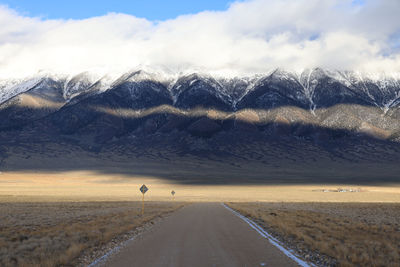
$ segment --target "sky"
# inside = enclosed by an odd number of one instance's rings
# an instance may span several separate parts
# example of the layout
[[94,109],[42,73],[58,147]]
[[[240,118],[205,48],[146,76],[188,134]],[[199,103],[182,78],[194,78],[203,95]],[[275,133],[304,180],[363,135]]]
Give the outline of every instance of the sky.
[[73,0],[65,1],[43,0],[6,0],[0,2],[0,4],[6,5],[10,8],[15,10],[21,14],[28,16],[40,17],[46,19],[82,19],[104,15],[111,12],[118,13],[123,13],[150,20],[162,20],[171,19],[183,14],[192,14],[207,10],[225,10],[231,1],[221,0],[184,1],[180,0],[123,0],[125,1],[117,0],[109,1],[101,0]]
[[[198,5],[188,1],[183,2],[147,1],[137,4],[133,1],[122,1],[112,5],[104,1],[84,1],[84,5],[71,1],[55,4],[49,1],[0,1],[0,78],[35,75],[39,71],[48,71],[64,73],[78,73],[86,71],[107,72],[116,72],[141,68],[147,68],[172,73],[199,71],[223,75],[249,75],[268,72],[277,68],[300,71],[304,69],[319,67],[330,69],[400,73],[400,0],[252,0],[231,2],[219,1],[199,1]],[[147,6],[144,2],[157,5],[157,9]]]

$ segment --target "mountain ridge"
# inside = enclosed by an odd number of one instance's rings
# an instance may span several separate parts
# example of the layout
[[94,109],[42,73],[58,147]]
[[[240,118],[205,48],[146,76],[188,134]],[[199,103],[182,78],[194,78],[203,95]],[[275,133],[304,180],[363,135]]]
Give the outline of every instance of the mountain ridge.
[[[194,83],[197,80],[203,81],[215,88],[219,87],[216,93],[220,94],[220,98],[231,98],[235,93],[232,88],[239,87],[239,95],[232,99],[228,99],[231,103],[235,104],[254,89],[258,83],[266,79],[290,82],[301,88],[302,92],[302,97],[308,98],[310,105],[314,104],[312,100],[315,87],[317,82],[323,78],[329,78],[359,92],[363,91],[370,101],[381,107],[389,107],[395,103],[397,106],[400,96],[400,75],[396,73],[389,75],[382,73],[364,73],[353,71],[338,71],[324,70],[320,68],[311,69],[307,69],[300,72],[289,71],[279,68],[266,74],[259,74],[251,76],[237,76],[231,77],[215,76],[203,73],[171,74],[160,74],[160,72],[151,72],[139,70],[116,74],[105,74],[85,72],[74,75],[55,74],[49,73],[41,74],[27,78],[17,79],[6,79],[0,80],[0,104],[17,95],[28,91],[36,86],[45,79],[50,79],[56,82],[63,84],[64,90],[63,94],[67,100],[73,97],[75,93],[86,90],[95,85],[102,84],[100,93],[110,89],[121,83],[126,82],[153,81],[164,85],[171,93],[173,99],[176,99],[179,92],[176,87],[179,86],[180,80],[192,79]],[[378,93],[392,96],[388,99],[376,99]]]
[[[101,137],[102,142],[143,128],[149,133],[170,129],[185,130],[192,134],[208,138],[219,132],[239,128],[266,133],[267,125],[274,124],[282,128],[302,124],[306,127],[320,127],[334,130],[338,129],[352,131],[356,134],[368,134],[378,139],[397,140],[400,135],[400,82],[395,76],[379,80],[376,76],[369,78],[354,72],[334,72],[316,68],[298,73],[277,69],[269,74],[250,77],[224,78],[195,73],[179,76],[165,76],[141,70],[124,73],[120,76],[108,76],[92,75],[87,72],[72,76],[57,75],[53,77],[48,75],[21,81],[19,86],[13,82],[3,83],[8,85],[1,87],[0,97],[3,101],[0,105],[0,130],[20,129],[35,124],[37,128],[63,134],[91,133],[95,135],[102,132],[107,132],[106,137]],[[294,134],[300,131],[295,126],[290,132]]]

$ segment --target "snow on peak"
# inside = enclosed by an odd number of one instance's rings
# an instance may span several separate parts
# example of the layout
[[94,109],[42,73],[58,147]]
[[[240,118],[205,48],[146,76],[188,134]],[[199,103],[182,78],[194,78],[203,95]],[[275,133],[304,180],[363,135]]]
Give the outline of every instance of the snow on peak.
[[95,92],[101,93],[125,82],[136,82],[149,81],[161,83],[170,91],[173,98],[181,91],[182,82],[187,81],[189,87],[195,85],[196,81],[200,80],[211,86],[213,94],[234,106],[239,101],[261,83],[290,81],[289,85],[296,83],[302,88],[302,98],[309,100],[311,113],[316,107],[314,101],[315,89],[325,76],[342,84],[376,106],[381,108],[384,112],[400,103],[400,73],[371,73],[352,71],[344,71],[328,70],[317,68],[298,71],[290,71],[283,69],[276,69],[268,73],[248,76],[241,75],[235,76],[230,73],[226,75],[221,73],[217,74],[203,70],[194,73],[189,69],[178,73],[162,67],[139,66],[133,69],[116,71],[101,68],[79,73],[56,73],[42,70],[33,76],[24,78],[0,80],[0,104],[17,95],[33,88],[46,78],[58,82],[62,85],[64,99],[68,101],[83,92],[95,87]]

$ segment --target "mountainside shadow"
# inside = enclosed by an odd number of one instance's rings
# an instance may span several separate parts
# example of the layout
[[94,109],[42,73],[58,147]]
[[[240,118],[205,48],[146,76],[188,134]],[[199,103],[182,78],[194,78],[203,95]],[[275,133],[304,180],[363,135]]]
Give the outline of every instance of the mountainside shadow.
[[[0,152],[2,157],[0,167],[2,171],[58,172],[79,170],[92,171],[102,174],[120,174],[126,176],[151,176],[186,184],[310,184],[318,183],[347,184],[370,184],[399,183],[400,159],[400,145],[396,142],[375,137],[371,134],[342,129],[333,129],[305,123],[291,123],[275,121],[253,123],[228,116],[224,119],[213,119],[200,112],[190,116],[163,111],[134,117],[91,109],[91,112],[58,112],[19,128],[1,132]],[[82,123],[80,116],[91,118]],[[65,123],[71,120],[77,124]],[[62,114],[70,114],[64,119]],[[67,125],[66,129],[74,131],[62,130]]]

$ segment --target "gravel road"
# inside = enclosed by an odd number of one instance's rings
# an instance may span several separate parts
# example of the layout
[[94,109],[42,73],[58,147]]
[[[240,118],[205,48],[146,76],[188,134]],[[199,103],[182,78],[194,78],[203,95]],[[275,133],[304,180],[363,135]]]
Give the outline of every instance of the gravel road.
[[163,266],[184,267],[189,266],[193,267],[200,266],[241,266],[245,267],[256,266],[298,266],[295,262],[286,256],[241,219],[218,203],[199,203],[186,206],[165,219],[150,230],[129,243],[119,252],[113,255],[105,262],[105,266],[121,267],[126,266]]

